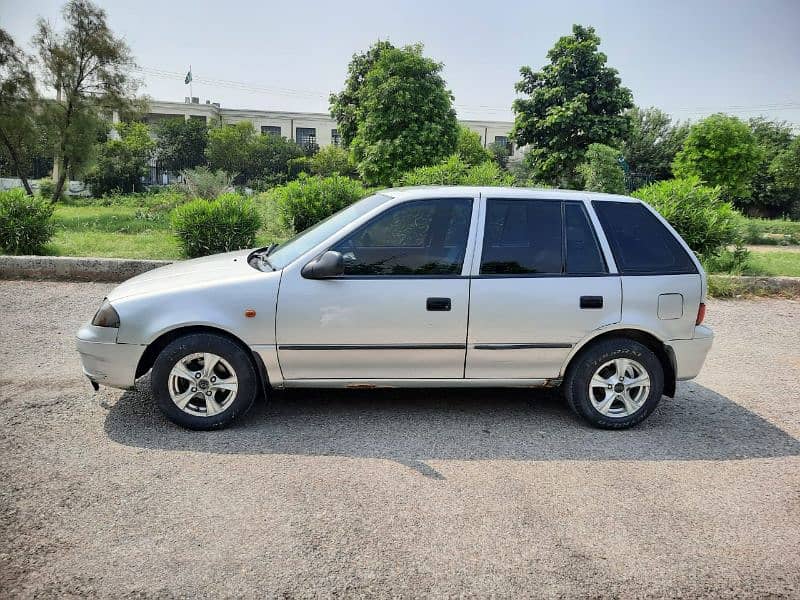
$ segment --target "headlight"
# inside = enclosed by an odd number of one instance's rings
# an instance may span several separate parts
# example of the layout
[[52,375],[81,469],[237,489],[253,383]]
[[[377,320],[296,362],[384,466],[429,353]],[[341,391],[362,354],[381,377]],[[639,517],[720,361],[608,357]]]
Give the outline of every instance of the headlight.
[[92,325],[102,327],[119,328],[120,324],[119,315],[107,299],[104,299],[103,303],[95,315],[92,321]]

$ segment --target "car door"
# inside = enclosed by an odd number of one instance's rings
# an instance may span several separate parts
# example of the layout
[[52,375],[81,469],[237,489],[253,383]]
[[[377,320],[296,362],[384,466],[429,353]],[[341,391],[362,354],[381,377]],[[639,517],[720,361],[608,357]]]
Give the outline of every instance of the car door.
[[463,378],[469,295],[469,241],[477,226],[477,213],[473,220],[474,197],[409,200],[394,204],[329,247],[344,256],[344,275],[322,280],[306,279],[301,274],[302,265],[295,265],[284,272],[279,293],[276,328],[279,361],[284,379],[327,379],[360,380]]
[[618,275],[610,274],[588,210],[583,201],[544,198],[490,197],[484,200],[481,219],[482,225],[474,260],[465,377],[470,378],[558,378],[560,368],[574,344],[596,329],[619,321],[621,314],[621,287]]

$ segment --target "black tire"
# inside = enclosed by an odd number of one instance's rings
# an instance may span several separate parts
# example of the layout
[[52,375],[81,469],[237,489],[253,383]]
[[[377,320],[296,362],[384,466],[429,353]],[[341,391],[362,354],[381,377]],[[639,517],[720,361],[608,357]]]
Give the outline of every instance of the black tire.
[[[226,337],[211,333],[195,333],[183,336],[168,344],[157,357],[152,370],[151,383],[152,395],[157,405],[168,418],[177,425],[194,430],[210,430],[223,428],[250,409],[260,388],[258,376],[251,358],[243,347]],[[174,366],[183,358],[193,353],[213,353],[227,362],[235,373],[238,388],[232,401],[220,412],[211,416],[190,414],[181,409],[173,400],[170,394],[170,374]],[[198,402],[203,400],[202,393]]]
[[[643,344],[627,338],[620,337],[603,340],[584,349],[573,361],[563,382],[563,391],[570,408],[578,415],[596,427],[607,429],[622,429],[631,427],[641,422],[651,414],[658,404],[662,396],[664,387],[664,372],[660,361],[653,351]],[[602,414],[594,405],[590,397],[589,384],[596,371],[607,362],[619,358],[633,359],[646,370],[650,379],[650,387],[649,392],[637,411],[632,414],[624,416],[611,416]]]

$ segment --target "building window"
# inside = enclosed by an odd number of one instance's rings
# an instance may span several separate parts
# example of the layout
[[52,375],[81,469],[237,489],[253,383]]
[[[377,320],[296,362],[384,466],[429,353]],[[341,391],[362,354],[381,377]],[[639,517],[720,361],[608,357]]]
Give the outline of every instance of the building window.
[[308,128],[296,127],[296,142],[302,147],[310,146],[316,144],[316,128]]
[[495,136],[494,139],[495,143],[505,148],[510,157],[513,153],[513,144],[507,136]]
[[272,135],[280,137],[282,133],[280,126],[261,126],[261,133],[265,135]]
[[337,129],[332,129],[331,132],[331,136],[332,144],[335,146],[339,147],[341,144],[341,137]]

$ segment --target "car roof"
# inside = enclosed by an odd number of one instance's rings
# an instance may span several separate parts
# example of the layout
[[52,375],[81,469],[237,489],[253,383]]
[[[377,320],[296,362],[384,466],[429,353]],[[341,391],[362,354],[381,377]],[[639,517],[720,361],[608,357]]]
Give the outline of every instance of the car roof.
[[485,197],[491,197],[508,199],[519,198],[533,198],[559,200],[582,200],[589,199],[593,200],[610,201],[638,202],[640,201],[627,196],[612,194],[552,188],[544,188],[496,186],[442,186],[431,185],[427,186],[411,186],[382,189],[377,193],[398,199],[418,199],[442,197],[475,197],[480,194]]

